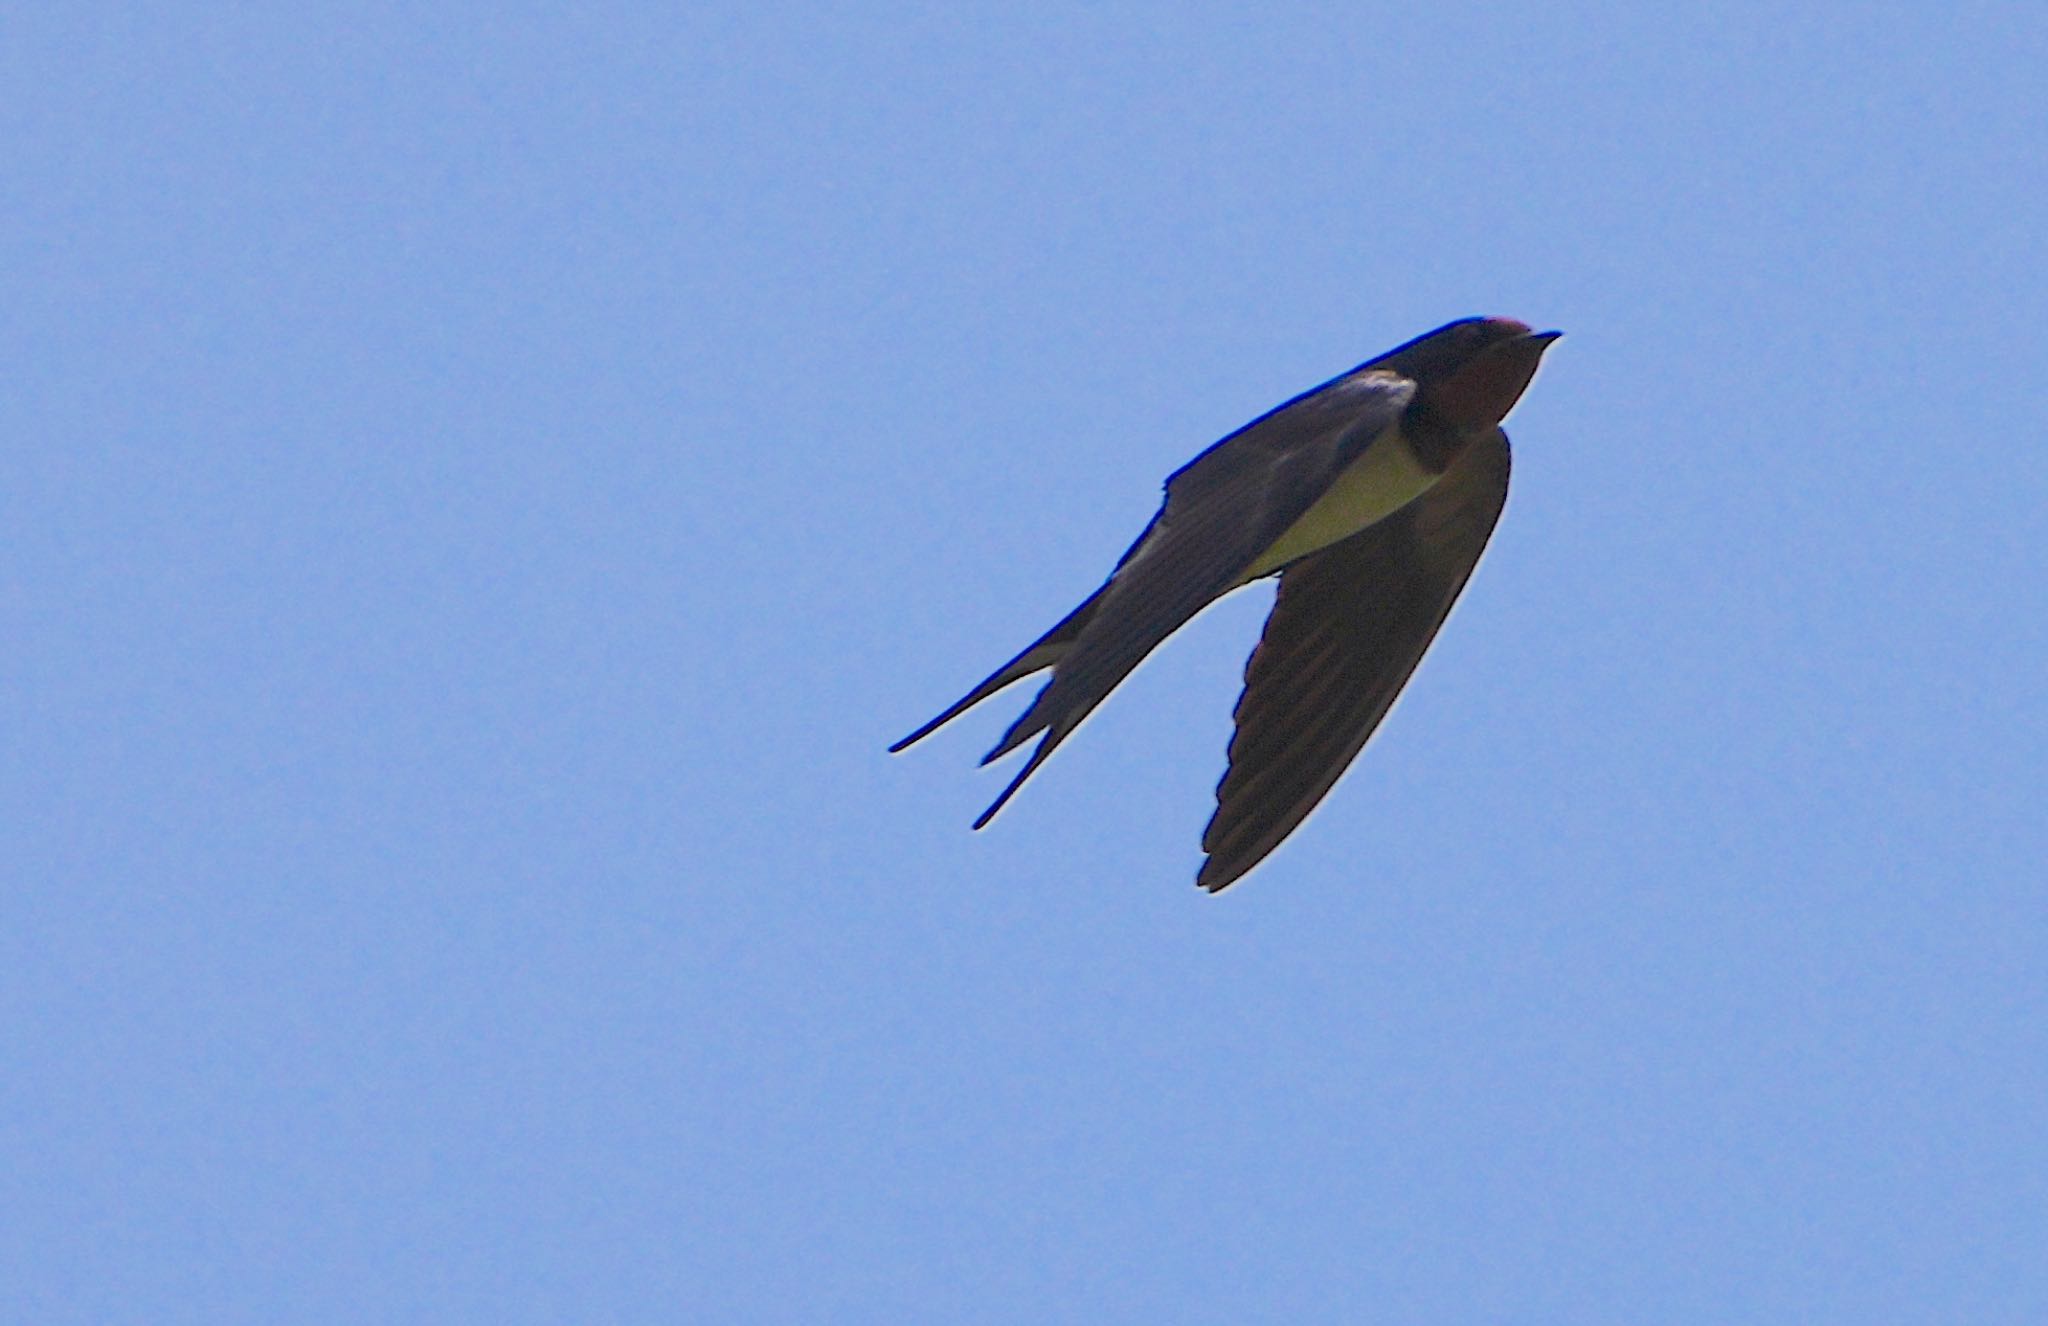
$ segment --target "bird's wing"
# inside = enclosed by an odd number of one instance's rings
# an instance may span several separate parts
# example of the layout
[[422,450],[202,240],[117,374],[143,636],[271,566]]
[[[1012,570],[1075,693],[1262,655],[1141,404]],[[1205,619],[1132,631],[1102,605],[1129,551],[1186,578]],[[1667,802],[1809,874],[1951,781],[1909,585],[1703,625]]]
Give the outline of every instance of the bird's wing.
[[1415,383],[1391,372],[1355,371],[1291,401],[1209,448],[1167,480],[1164,506],[1092,603],[1095,608],[1053,666],[1053,677],[983,762],[998,758],[1041,733],[1045,735],[1022,770],[975,824],[981,828],[1078,724],[1162,641],[1222,593],[1236,585],[1256,560],[1326,492],[1333,481],[1375,439],[1397,424],[1415,391]]
[[1293,831],[1327,793],[1369,738],[1418,664],[1480,558],[1505,503],[1511,459],[1505,435],[1498,431],[1474,443],[1428,491],[1400,511],[1335,545],[1303,559],[1283,572],[1275,605],[1247,667],[1226,774],[1217,790],[1218,807],[1202,839],[1207,859],[1197,879],[1201,887],[1219,891],[1251,869]]

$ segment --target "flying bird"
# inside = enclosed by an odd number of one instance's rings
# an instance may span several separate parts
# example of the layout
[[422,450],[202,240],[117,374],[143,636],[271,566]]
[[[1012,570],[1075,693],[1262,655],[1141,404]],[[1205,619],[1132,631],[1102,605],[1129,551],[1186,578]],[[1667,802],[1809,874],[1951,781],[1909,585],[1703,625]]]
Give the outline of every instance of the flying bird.
[[1008,685],[1050,667],[1051,677],[982,763],[987,764],[1039,737],[1024,767],[973,825],[982,829],[1042,763],[1149,653],[1208,604],[1246,583],[1278,574],[1278,595],[1246,670],[1216,809],[1203,836],[1199,886],[1217,892],[1250,871],[1303,821],[1358,754],[1418,664],[1478,561],[1506,501],[1511,451],[1499,424],[1522,395],[1556,332],[1536,332],[1514,319],[1495,317],[1453,321],[1292,399],[1217,442],[1166,479],[1163,505],[1102,586],[1050,630],[938,716],[890,748],[898,753]]

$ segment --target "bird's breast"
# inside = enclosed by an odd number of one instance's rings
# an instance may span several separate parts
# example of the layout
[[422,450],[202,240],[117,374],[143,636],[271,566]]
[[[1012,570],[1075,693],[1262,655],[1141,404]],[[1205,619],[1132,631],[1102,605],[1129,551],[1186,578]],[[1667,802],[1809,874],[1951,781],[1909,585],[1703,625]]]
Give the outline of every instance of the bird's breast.
[[1441,472],[1425,465],[1416,455],[1402,431],[1395,426],[1374,439],[1357,459],[1343,470],[1329,488],[1244,574],[1247,581],[1265,576],[1298,559],[1352,535],[1408,504],[1431,486]]

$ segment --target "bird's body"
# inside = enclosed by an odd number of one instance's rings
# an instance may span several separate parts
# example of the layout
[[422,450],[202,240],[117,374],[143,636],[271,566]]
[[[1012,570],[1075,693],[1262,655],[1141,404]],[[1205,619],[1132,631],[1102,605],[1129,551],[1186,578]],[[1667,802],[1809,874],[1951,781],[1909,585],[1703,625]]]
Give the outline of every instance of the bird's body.
[[1454,322],[1295,398],[1213,445],[1167,479],[1164,505],[1100,590],[963,699],[891,749],[900,750],[1014,681],[1050,667],[1054,675],[984,763],[1044,734],[1023,769],[976,824],[983,826],[1057,746],[1153,648],[1207,604],[1240,585],[1279,572],[1280,594],[1251,662],[1215,816],[1204,836],[1203,887],[1219,890],[1249,870],[1303,820],[1358,752],[1415,667],[1478,559],[1505,500],[1509,450],[1498,424],[1525,388],[1553,334],[1499,318]]
[[1438,476],[1416,453],[1398,427],[1384,430],[1358,457],[1340,471],[1324,493],[1243,573],[1241,584],[1260,579],[1309,554],[1337,542],[1386,517],[1426,491]]

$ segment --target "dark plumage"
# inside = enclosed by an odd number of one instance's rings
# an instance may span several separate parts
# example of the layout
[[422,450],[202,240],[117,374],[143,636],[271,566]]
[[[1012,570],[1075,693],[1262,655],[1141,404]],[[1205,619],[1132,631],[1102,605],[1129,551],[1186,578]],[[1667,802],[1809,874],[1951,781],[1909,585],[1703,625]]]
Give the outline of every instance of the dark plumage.
[[935,719],[890,748],[899,752],[997,690],[1050,666],[1052,677],[983,762],[1040,738],[1022,770],[974,825],[982,828],[1065,738],[1164,639],[1217,597],[1251,580],[1279,573],[1279,594],[1247,673],[1216,813],[1204,835],[1200,885],[1218,891],[1255,866],[1309,814],[1360,750],[1418,664],[1485,547],[1505,501],[1510,452],[1498,424],[1520,396],[1555,333],[1536,333],[1508,318],[1452,322],[1295,398],[1213,445],[1167,479],[1164,504],[1104,585],[1067,617]]

